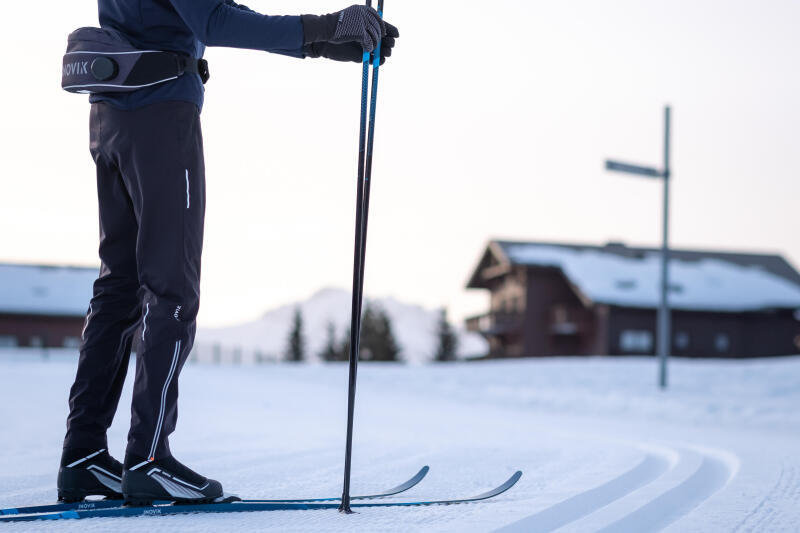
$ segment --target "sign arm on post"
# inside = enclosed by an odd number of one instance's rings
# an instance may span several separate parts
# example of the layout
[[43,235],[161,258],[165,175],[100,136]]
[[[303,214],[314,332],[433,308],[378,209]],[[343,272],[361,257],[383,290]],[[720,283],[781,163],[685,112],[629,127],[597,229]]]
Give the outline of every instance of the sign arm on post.
[[664,177],[664,173],[656,168],[632,164],[611,160],[606,160],[606,170],[615,171],[652,177],[659,178]]

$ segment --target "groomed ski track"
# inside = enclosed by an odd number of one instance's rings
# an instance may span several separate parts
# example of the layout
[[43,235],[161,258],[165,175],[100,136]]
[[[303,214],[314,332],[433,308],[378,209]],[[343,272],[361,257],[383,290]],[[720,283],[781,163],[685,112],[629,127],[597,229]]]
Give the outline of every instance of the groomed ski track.
[[548,533],[554,531],[595,531],[599,533],[657,532],[688,513],[719,490],[731,479],[738,467],[736,458],[724,452],[675,448],[649,451],[635,467],[601,485],[588,490],[498,530],[504,533]]
[[[800,371],[800,358],[753,363],[674,362],[673,392],[661,393],[654,388],[654,365],[648,360],[593,359],[580,361],[552,360],[406,367],[368,364],[360,368],[353,487],[359,493],[377,492],[426,463],[432,467],[424,482],[392,500],[443,498],[481,492],[518,467],[526,473],[511,491],[483,503],[458,506],[360,509],[357,515],[343,516],[333,510],[103,519],[8,525],[8,530],[29,531],[161,531],[412,531],[697,532],[793,532],[800,521],[800,460],[796,457]],[[272,366],[245,368],[189,365],[182,383],[181,422],[171,446],[189,463],[224,480],[227,490],[249,498],[337,494],[340,489],[345,373],[344,366]],[[7,406],[0,406],[5,426],[15,428],[14,436],[4,433],[1,444],[7,447],[0,475],[0,507],[46,502],[53,495],[53,470],[48,463],[57,463],[64,411],[50,412],[50,403],[64,402],[58,388],[71,379],[74,368],[65,362],[8,364],[0,360],[0,368],[22,403],[27,401],[46,423],[40,423]],[[110,433],[111,442],[124,441],[124,415]],[[46,385],[35,391],[16,385],[35,378]],[[749,385],[729,386],[746,375]],[[224,406],[214,399],[224,394]]]

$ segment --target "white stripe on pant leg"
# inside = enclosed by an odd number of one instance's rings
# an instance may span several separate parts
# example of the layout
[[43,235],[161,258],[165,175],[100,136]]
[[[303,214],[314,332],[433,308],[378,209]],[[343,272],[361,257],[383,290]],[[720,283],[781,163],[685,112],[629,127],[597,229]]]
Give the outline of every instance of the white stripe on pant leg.
[[150,452],[149,458],[154,458],[158,440],[161,430],[165,413],[165,406],[167,390],[172,379],[176,368],[180,350],[181,341],[179,340],[175,344],[175,349],[170,369],[162,390],[160,407],[158,419]]
[[180,341],[177,341],[170,369],[163,388],[162,387],[161,401],[158,419],[156,427],[149,457],[154,457],[163,422],[163,419],[165,415],[165,406],[167,390],[173,376],[180,351]]
[[143,341],[145,340],[145,334],[147,327],[146,320],[149,313],[149,301],[146,305],[146,312],[143,319],[142,342]]
[[185,173],[186,181],[186,208],[189,209],[190,205],[190,198],[189,177],[189,172],[187,168],[186,171],[186,175]]
[[89,312],[86,318],[84,327],[81,334],[81,339],[85,341],[85,334],[87,327],[88,329],[89,322],[93,312],[92,305],[90,302],[89,308]]

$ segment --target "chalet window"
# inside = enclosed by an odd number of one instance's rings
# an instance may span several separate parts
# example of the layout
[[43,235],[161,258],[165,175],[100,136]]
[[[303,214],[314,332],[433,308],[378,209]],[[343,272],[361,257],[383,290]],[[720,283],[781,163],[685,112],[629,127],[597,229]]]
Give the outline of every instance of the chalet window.
[[676,349],[681,350],[686,350],[689,346],[690,341],[690,337],[688,333],[684,331],[680,331],[675,335],[674,344]]
[[79,348],[80,344],[80,338],[74,337],[69,336],[64,338],[62,344],[63,348],[70,348],[75,349]]
[[15,336],[7,335],[0,335],[0,347],[8,348],[9,347],[18,347],[18,341]]
[[30,337],[29,341],[29,345],[32,347],[43,347],[45,343],[44,342],[44,338],[41,336],[36,335],[38,336],[34,336]]
[[620,335],[620,347],[622,351],[630,353],[648,353],[652,351],[653,347],[653,337],[651,332],[646,330],[623,330]]
[[727,352],[730,346],[730,340],[727,334],[723,333],[718,333],[715,338],[714,344],[716,351],[722,353]]

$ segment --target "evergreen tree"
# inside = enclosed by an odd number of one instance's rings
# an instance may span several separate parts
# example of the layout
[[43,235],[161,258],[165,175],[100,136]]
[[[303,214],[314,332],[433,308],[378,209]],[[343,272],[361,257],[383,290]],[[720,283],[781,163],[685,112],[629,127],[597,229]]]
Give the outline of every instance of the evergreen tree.
[[[362,316],[360,341],[359,360],[382,361],[396,361],[401,351],[393,335],[390,318],[383,310],[366,301]],[[345,361],[349,360],[350,346],[350,329],[340,344],[339,352],[341,360]]]
[[376,361],[394,361],[398,360],[400,349],[392,332],[391,321],[387,313],[380,307],[367,303],[362,320],[361,343],[361,351],[360,358]]
[[375,359],[375,353],[374,351],[378,344],[377,337],[376,311],[371,304],[367,302],[363,311],[361,323],[360,345],[359,360],[371,360]]
[[303,323],[302,312],[298,306],[295,311],[292,328],[289,335],[288,346],[286,352],[286,358],[288,361],[299,362],[305,360],[305,339],[303,331]]
[[348,361],[350,352],[350,344],[351,328],[348,327],[339,345],[338,352],[338,361]]
[[438,344],[435,355],[435,360],[442,362],[454,361],[456,357],[458,342],[457,336],[455,334],[447,319],[447,311],[443,308],[441,311],[439,320],[437,326],[437,334]]
[[394,336],[390,319],[387,313],[381,310],[379,314],[379,321],[381,345],[381,351],[382,357],[378,360],[391,361],[395,361],[399,360],[399,356],[401,349]]
[[340,347],[337,347],[335,332],[335,326],[333,322],[329,321],[326,328],[326,343],[324,348],[320,355],[321,358],[325,361],[342,361]]

